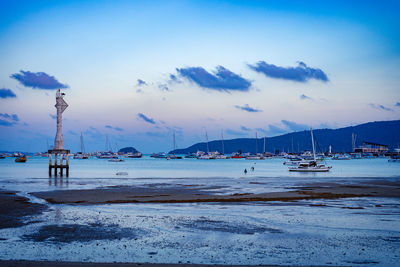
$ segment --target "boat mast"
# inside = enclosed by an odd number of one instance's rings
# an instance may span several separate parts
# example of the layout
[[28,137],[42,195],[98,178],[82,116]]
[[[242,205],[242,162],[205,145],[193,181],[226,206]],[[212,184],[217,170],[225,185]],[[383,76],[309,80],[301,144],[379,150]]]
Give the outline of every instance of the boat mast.
[[208,139],[208,135],[206,130],[206,140],[207,150],[207,154],[209,154],[209,150]]
[[176,148],[176,144],[175,131],[173,133],[173,150],[177,149]]
[[223,131],[221,131],[222,141],[222,153],[224,156],[224,144]]
[[313,134],[312,130],[312,126],[310,129],[312,143],[313,153],[314,161],[316,161],[315,147]]
[[257,131],[256,134],[256,156],[258,153],[258,144]]
[[84,153],[85,151],[85,149],[83,141],[83,136],[81,131],[80,142],[81,148],[81,152]]
[[264,135],[264,155],[266,151],[266,138]]

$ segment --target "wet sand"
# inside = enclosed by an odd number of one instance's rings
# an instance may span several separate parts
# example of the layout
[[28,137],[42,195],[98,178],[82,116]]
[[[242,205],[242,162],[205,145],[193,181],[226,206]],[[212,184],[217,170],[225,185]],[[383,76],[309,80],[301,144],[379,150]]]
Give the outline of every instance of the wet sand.
[[27,222],[24,222],[24,217],[41,213],[47,209],[46,205],[33,203],[30,203],[28,198],[17,196],[15,191],[0,191],[0,229],[6,228],[17,227],[27,224]]
[[60,267],[87,267],[102,266],[106,267],[111,266],[134,267],[180,267],[184,266],[189,267],[214,267],[223,266],[236,267],[259,266],[271,267],[280,266],[285,266],[283,265],[216,265],[194,264],[157,264],[151,263],[153,264],[147,263],[100,263],[78,262],[69,262],[47,261],[26,261],[22,260],[16,261],[18,260],[12,261],[13,260],[8,261],[4,261],[0,260],[0,266],[14,267],[18,266],[41,267],[59,266]]
[[281,192],[274,192],[254,194],[250,193],[244,193],[222,194],[225,188],[221,187],[206,187],[199,185],[177,185],[167,184],[160,186],[151,185],[138,187],[130,186],[122,186],[83,190],[61,190],[29,193],[34,196],[43,199],[52,204],[101,204],[124,203],[179,203],[212,202],[242,202],[265,201],[292,201],[312,199],[333,199],[355,197],[400,197],[400,182],[379,181],[375,183],[350,184],[328,183],[315,183],[302,186],[287,188],[291,191]]

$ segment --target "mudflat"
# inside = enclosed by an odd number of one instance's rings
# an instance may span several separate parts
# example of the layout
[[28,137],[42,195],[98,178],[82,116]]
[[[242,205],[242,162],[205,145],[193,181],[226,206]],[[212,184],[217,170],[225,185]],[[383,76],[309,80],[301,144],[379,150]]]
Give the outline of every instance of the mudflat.
[[23,217],[32,215],[39,214],[48,208],[46,205],[34,203],[30,203],[28,198],[19,196],[13,191],[0,191],[0,229],[7,228],[15,227],[19,227],[26,224]]
[[374,183],[347,184],[333,183],[317,183],[288,188],[289,191],[280,192],[252,193],[239,193],[223,194],[223,188],[209,187],[198,185],[165,185],[157,187],[153,185],[136,187],[137,186],[120,186],[103,188],[80,190],[61,190],[29,193],[34,196],[43,199],[52,204],[84,204],[82,205],[95,204],[130,203],[183,203],[206,202],[240,202],[263,201],[291,201],[313,199],[330,199],[354,197],[400,197],[400,182],[381,181]]

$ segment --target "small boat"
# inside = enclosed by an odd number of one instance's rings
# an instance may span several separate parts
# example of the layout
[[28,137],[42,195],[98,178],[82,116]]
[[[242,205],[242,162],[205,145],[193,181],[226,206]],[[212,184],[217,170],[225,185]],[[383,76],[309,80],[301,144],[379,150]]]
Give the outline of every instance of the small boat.
[[166,158],[166,154],[164,152],[161,152],[157,153],[152,153],[150,156],[150,157],[155,158]]
[[391,157],[390,158],[389,160],[388,158],[388,162],[400,162],[400,155],[395,155]]
[[177,156],[174,154],[170,154],[166,156],[167,161],[168,160],[173,159],[182,159],[182,157],[181,156]]
[[244,158],[247,160],[262,160],[266,158],[261,154],[256,154],[254,155],[249,155]]
[[114,159],[110,159],[107,161],[112,162],[123,162],[126,160],[118,158],[112,158]]
[[127,153],[125,156],[125,157],[130,158],[141,158],[143,156],[141,152],[138,152],[134,153]]
[[312,129],[310,129],[313,152],[313,160],[311,160],[299,163],[297,166],[293,167],[288,167],[288,170],[294,172],[327,172],[333,167],[329,166],[326,166],[323,164],[318,163],[317,160],[315,152],[315,147],[313,134]]
[[351,156],[347,154],[335,154],[332,158],[332,160],[350,160],[351,158]]
[[235,154],[234,152],[231,156],[232,159],[240,159],[244,157],[239,153],[237,151]]
[[27,158],[24,154],[23,156],[17,157],[15,160],[15,162],[23,163],[27,161]]

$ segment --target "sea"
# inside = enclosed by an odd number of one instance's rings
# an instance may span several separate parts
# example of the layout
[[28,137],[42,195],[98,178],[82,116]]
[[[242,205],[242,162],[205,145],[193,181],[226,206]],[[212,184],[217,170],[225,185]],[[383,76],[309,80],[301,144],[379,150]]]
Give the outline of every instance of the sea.
[[[41,214],[25,218],[28,224],[15,228],[0,229],[0,259],[68,261],[81,262],[191,263],[195,264],[260,265],[378,266],[399,266],[400,254],[400,198],[372,198],[319,199],[284,202],[280,201],[264,202],[217,203],[141,204],[137,203],[90,205],[50,204],[29,194],[33,192],[59,190],[103,188],[119,186],[150,186],[158,188],[188,185],[213,186],[218,194],[278,192],[291,190],[295,187],[313,183],[328,183],[357,184],[378,181],[400,182],[400,163],[388,162],[388,158],[378,158],[343,160],[327,160],[326,164],[333,167],[328,173],[293,173],[282,163],[286,160],[279,158],[260,160],[231,159],[211,160],[185,159],[177,160],[157,159],[146,156],[136,159],[126,158],[124,162],[110,162],[105,159],[90,158],[86,160],[70,159],[70,177],[48,177],[48,157],[30,157],[26,163],[15,163],[13,158],[0,159],[0,189],[17,191],[19,195],[27,197],[34,203],[46,203],[50,209]],[[127,175],[116,175],[125,171]]]

